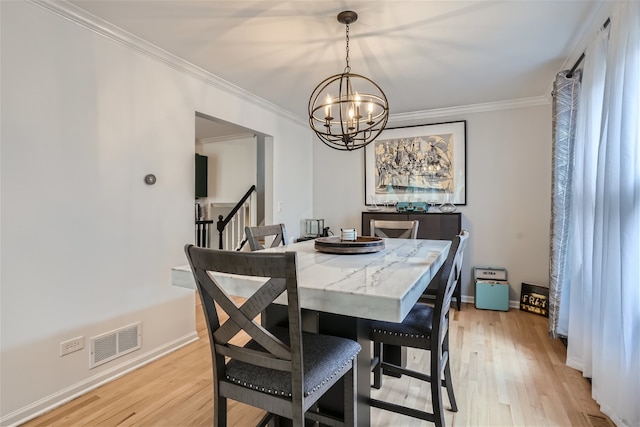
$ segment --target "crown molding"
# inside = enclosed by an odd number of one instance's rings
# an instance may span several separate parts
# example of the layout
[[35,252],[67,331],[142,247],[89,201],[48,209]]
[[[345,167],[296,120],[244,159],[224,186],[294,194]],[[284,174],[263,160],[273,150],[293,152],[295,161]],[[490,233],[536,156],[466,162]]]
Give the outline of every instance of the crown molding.
[[[547,89],[547,93],[552,97],[553,89],[556,75],[563,71],[570,70],[580,57],[593,42],[597,35],[598,31],[602,30],[605,22],[611,15],[614,2],[607,0],[598,0],[599,4],[591,13],[588,18],[583,21],[581,28],[577,31],[571,44],[570,54],[565,60],[554,76],[554,80],[551,81]],[[576,69],[582,69],[584,62]]]
[[[208,84],[235,96],[245,101],[269,110],[300,125],[307,125],[307,121],[294,113],[255,95],[248,91],[239,87],[156,46],[64,0],[27,0],[28,2],[43,8],[113,41],[132,49],[168,66],[192,76]],[[389,122],[395,125],[406,122],[414,122],[429,119],[473,113],[478,113],[499,110],[545,105],[551,103],[551,92],[544,96],[462,106],[435,109],[396,114],[390,114]]]
[[486,103],[443,108],[390,115],[389,122],[395,126],[396,125],[407,122],[413,122],[430,119],[454,116],[458,116],[466,114],[479,113],[518,108],[524,108],[551,104],[551,98],[549,93],[549,96],[542,96]]
[[298,124],[306,125],[307,121],[291,112],[227,81],[132,34],[64,0],[27,0],[28,2],[43,8],[111,40],[134,50],[162,63],[196,78],[208,84],[256,105],[274,112]]
[[235,141],[247,139],[253,139],[256,135],[252,133],[241,133],[243,134],[225,135],[227,136],[211,137],[198,139],[196,142],[201,145],[213,143],[225,142],[230,141]]

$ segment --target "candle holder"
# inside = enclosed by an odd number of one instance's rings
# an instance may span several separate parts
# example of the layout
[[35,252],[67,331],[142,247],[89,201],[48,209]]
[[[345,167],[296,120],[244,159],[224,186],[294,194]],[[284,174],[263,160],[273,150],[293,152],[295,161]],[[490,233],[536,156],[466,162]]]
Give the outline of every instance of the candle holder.
[[324,219],[305,219],[305,237],[313,237],[311,238],[319,237],[322,235],[324,228]]

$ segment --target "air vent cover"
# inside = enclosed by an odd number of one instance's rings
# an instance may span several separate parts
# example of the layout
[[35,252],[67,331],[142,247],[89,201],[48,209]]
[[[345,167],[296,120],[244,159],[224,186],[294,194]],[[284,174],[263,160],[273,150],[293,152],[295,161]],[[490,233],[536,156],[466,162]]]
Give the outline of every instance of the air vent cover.
[[91,352],[90,368],[93,368],[141,348],[141,321],[134,324],[90,338]]

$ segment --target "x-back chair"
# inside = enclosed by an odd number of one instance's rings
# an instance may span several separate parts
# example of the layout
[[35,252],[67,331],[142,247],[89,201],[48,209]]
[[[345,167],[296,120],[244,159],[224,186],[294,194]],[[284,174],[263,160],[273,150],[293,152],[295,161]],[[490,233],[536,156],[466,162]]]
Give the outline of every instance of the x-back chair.
[[[345,338],[302,332],[297,279],[297,258],[295,252],[272,253],[224,251],[186,245],[185,249],[201,298],[209,334],[213,366],[214,426],[225,426],[227,422],[227,399],[231,399],[264,409],[267,413],[291,419],[294,426],[304,426],[305,418],[329,425],[357,425],[355,406],[356,368],[356,357],[361,348],[357,342]],[[254,276],[266,281],[241,306],[227,294],[220,282],[220,273],[227,275]],[[342,420],[317,412],[317,400],[341,378],[344,378],[344,398],[345,414]],[[255,318],[283,292],[288,296],[288,327],[264,328]],[[231,340],[242,331],[252,339],[244,346],[233,345]],[[228,320],[221,324],[221,310],[228,315]]]

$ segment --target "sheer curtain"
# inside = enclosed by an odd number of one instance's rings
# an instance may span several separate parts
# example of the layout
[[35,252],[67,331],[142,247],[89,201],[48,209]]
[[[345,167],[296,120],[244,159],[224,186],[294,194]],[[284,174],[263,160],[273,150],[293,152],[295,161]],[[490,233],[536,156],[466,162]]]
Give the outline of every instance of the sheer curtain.
[[592,379],[592,395],[602,409],[617,425],[636,426],[640,423],[640,270],[640,1],[620,1],[613,6],[609,38],[604,30],[587,50],[579,104],[574,157],[572,207],[569,221],[572,239],[568,264],[569,283],[568,304],[561,304],[560,309],[568,318],[568,339],[567,364],[579,370]]
[[593,301],[599,301],[599,289],[594,286],[592,271],[593,262],[596,197],[596,177],[603,107],[607,49],[609,30],[600,30],[594,43],[585,52],[585,61],[582,78],[583,88],[578,107],[578,123],[576,131],[575,163],[573,181],[573,209],[571,224],[572,248],[569,266],[570,288],[568,303],[564,299],[560,309],[566,317],[567,326],[557,332],[572,338],[567,351],[567,364],[582,371],[586,377],[592,377],[592,359],[590,349],[593,345],[592,336],[597,330],[599,321],[592,314],[596,308]]

